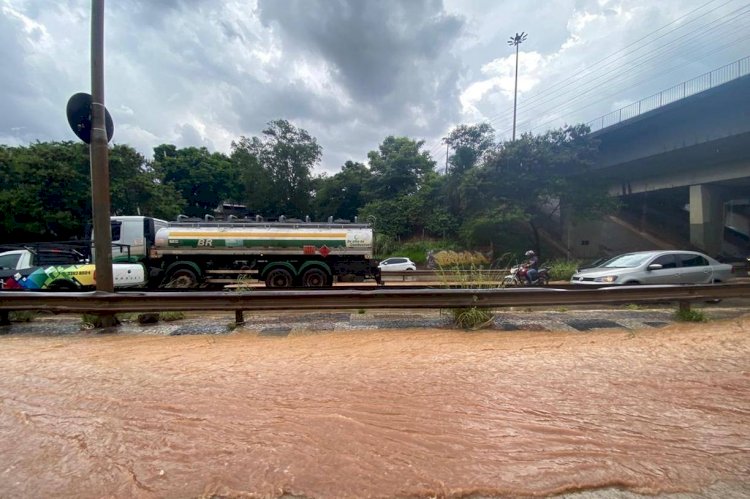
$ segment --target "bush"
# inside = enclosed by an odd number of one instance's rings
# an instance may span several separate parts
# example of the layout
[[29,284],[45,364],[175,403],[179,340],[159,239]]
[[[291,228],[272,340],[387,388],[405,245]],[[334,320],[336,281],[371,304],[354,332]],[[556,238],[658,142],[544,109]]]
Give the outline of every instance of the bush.
[[699,310],[689,309],[684,309],[680,308],[675,314],[675,318],[677,321],[688,322],[707,322],[708,320],[707,316],[703,312]]
[[[496,277],[487,271],[473,267],[467,272],[456,275],[452,273],[442,272],[444,268],[440,265],[437,272],[443,282],[456,283],[456,279],[460,279],[459,287],[467,289],[497,288],[499,285],[495,281]],[[491,323],[494,318],[494,314],[492,310],[484,308],[470,307],[462,307],[458,308],[449,309],[454,325],[463,329],[476,330],[485,327]]]
[[435,260],[439,267],[444,268],[457,268],[475,270],[479,267],[489,265],[489,261],[483,254],[479,252],[464,251],[458,252],[449,250],[447,251],[441,251],[435,254]]
[[572,276],[576,271],[579,264],[579,261],[558,260],[554,260],[545,265],[550,268],[550,280],[563,281],[569,281]]
[[36,318],[38,314],[36,311],[16,311],[9,313],[9,318],[10,322],[30,322]]
[[377,234],[374,239],[374,253],[377,258],[385,258],[389,255],[394,254],[394,252],[397,248],[398,244],[395,238],[389,235],[385,234]]
[[459,308],[451,309],[451,313],[453,317],[453,321],[455,325],[463,329],[474,330],[480,329],[490,324],[494,318],[494,314],[489,309],[482,309],[475,307],[468,308]]
[[426,265],[427,255],[431,250],[435,254],[455,247],[454,243],[446,241],[427,240],[416,240],[400,243],[390,236],[378,234],[375,239],[375,246],[374,250],[376,258],[383,259],[395,256],[398,257],[408,257],[414,262],[419,265]]
[[176,311],[170,311],[168,312],[163,312],[159,313],[159,318],[161,321],[168,322],[175,321],[183,319],[186,315],[182,312]]

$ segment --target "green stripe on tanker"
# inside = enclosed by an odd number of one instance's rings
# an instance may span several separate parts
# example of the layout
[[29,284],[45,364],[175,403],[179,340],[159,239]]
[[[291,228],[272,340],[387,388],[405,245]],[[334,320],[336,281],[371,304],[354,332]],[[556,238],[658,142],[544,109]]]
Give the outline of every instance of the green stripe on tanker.
[[220,239],[168,239],[168,247],[173,248],[301,248],[304,246],[312,246],[319,248],[324,245],[330,248],[335,248],[346,247],[346,241],[342,239],[241,239]]

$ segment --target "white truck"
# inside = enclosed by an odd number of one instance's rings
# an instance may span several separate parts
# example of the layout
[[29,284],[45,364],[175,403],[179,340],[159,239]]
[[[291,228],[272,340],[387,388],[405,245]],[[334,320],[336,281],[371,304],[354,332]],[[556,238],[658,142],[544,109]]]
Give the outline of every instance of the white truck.
[[[25,247],[0,253],[0,288],[7,290],[60,290],[71,291],[96,289],[95,266],[88,261],[84,254],[73,247],[62,244],[58,247],[30,244]],[[113,270],[115,288],[142,287],[147,284],[145,265],[138,263],[113,263]]]

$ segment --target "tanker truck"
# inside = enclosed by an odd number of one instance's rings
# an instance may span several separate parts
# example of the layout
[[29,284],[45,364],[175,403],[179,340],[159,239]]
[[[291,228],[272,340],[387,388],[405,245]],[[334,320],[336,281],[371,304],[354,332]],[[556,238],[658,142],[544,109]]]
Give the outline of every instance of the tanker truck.
[[203,221],[182,221],[172,222],[141,216],[114,216],[112,220],[113,245],[117,248],[128,247],[127,257],[113,249],[113,261],[137,261],[145,265],[149,274],[149,287],[197,287],[203,285],[223,285],[237,283],[246,279],[261,280],[268,287],[330,287],[335,280],[363,280],[371,277],[380,283],[380,271],[373,257],[373,231],[369,225],[352,223],[322,223],[295,221],[268,222],[259,220]]

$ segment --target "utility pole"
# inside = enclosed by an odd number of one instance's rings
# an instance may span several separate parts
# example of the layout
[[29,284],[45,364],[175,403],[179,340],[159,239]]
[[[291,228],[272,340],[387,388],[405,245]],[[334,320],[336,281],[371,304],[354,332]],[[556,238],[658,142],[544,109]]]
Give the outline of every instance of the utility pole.
[[442,140],[446,145],[446,149],[445,170],[445,175],[447,175],[448,171],[449,151],[450,144],[449,141],[449,137],[443,137]]
[[[111,246],[110,208],[110,183],[108,163],[108,139],[105,123],[104,88],[104,0],[92,0],[91,41],[91,76],[92,96],[91,111],[92,115],[90,155],[92,198],[92,207],[96,276],[96,291],[114,292]],[[116,322],[114,314],[100,314],[101,325],[105,327],[113,326]]]
[[445,169],[445,173],[447,176],[448,168],[449,150],[449,144],[450,143],[446,142],[446,154]]
[[508,42],[507,41],[508,45],[516,47],[515,77],[514,101],[513,122],[512,141],[515,141],[516,127],[516,116],[517,94],[518,72],[519,46],[522,42],[526,40],[527,36],[523,31],[519,34],[517,32],[515,36],[511,36]]

